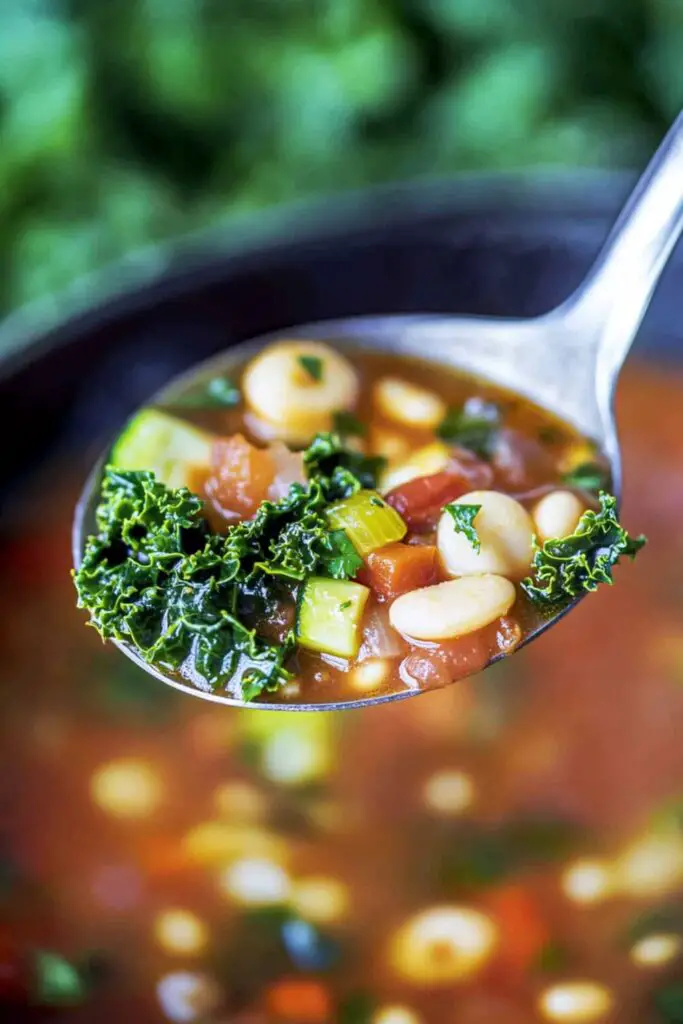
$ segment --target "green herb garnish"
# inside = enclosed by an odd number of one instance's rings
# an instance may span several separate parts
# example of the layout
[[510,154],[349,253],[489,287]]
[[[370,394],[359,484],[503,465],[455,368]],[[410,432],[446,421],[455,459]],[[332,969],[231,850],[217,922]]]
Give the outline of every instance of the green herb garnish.
[[594,591],[600,583],[612,584],[612,568],[624,555],[633,558],[646,542],[645,537],[632,538],[620,524],[617,517],[616,498],[603,492],[599,492],[600,511],[590,510],[581,515],[576,531],[567,537],[547,540],[542,546],[535,542],[532,564],[533,575],[520,584],[532,601],[541,604],[553,604],[577,597],[581,593]]
[[532,965],[532,970],[543,974],[552,973],[557,973],[566,969],[570,966],[571,959],[568,948],[555,941],[551,940],[542,946],[533,960]]
[[451,408],[437,430],[437,435],[448,442],[470,450],[481,458],[490,459],[493,453],[498,432],[501,425],[501,411],[498,404],[475,397],[469,399],[460,407]]
[[343,602],[342,602],[339,607],[340,611],[343,611],[351,607],[352,602],[350,601],[352,600],[347,600]]
[[481,549],[481,543],[478,534],[474,525],[474,520],[481,509],[481,505],[473,504],[462,504],[453,503],[445,505],[445,509],[452,517],[455,527],[456,532],[463,533],[468,540],[475,551],[479,553]]
[[298,362],[311,379],[316,382],[321,382],[323,378],[323,362],[320,357],[312,356],[302,355],[298,357]]
[[238,387],[234,385],[227,376],[213,378],[206,382],[201,389],[194,390],[176,400],[173,404],[186,408],[233,408],[240,404],[241,395]]
[[563,482],[567,484],[589,492],[598,492],[606,487],[609,481],[609,474],[607,468],[596,462],[584,462],[563,475]]
[[367,431],[366,425],[359,420],[354,414],[345,410],[339,410],[334,413],[333,418],[334,430],[343,438],[354,436],[362,437],[366,435]]
[[657,1014],[657,1024],[683,1024],[683,981],[672,980],[663,984],[655,990],[653,998],[654,1004]]
[[[97,516],[98,534],[88,539],[82,564],[74,575],[80,606],[89,610],[92,623],[102,636],[132,645],[146,662],[157,664],[164,670],[189,672],[201,685],[213,689],[236,677],[243,700],[250,700],[266,690],[274,690],[291,676],[284,665],[296,646],[292,631],[276,646],[258,635],[252,625],[283,601],[293,603],[298,584],[312,575],[342,579],[352,578],[364,563],[343,530],[330,530],[325,513],[342,489],[351,494],[362,486],[349,467],[359,459],[329,435],[318,436],[304,455],[309,479],[308,485],[292,484],[286,496],[276,502],[263,502],[252,519],[234,525],[223,535],[210,535],[202,514],[203,502],[185,488],[168,489],[148,471],[122,471],[106,468]],[[360,462],[365,475],[371,470]],[[322,461],[330,475],[322,473]]]

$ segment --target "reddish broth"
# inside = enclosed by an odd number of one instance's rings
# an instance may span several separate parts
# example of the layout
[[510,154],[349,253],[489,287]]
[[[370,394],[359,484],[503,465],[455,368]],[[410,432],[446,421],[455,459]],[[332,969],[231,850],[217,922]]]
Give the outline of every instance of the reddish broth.
[[[406,1008],[401,1019],[429,1024],[541,1024],[555,987],[582,981],[597,986],[612,1008],[593,1017],[603,1024],[660,1024],[672,1018],[655,1008],[682,997],[683,835],[683,589],[680,580],[683,439],[676,416],[683,400],[683,377],[636,365],[626,372],[619,396],[627,513],[651,536],[649,551],[628,570],[629,581],[593,595],[547,636],[481,675],[419,698],[371,710],[338,715],[240,712],[193,700],[160,684],[101,642],[73,606],[68,531],[81,473],[55,465],[7,508],[2,536],[1,621],[3,626],[0,748],[4,760],[1,871],[0,1020],[154,1024],[177,1018],[192,993],[208,1024],[281,1024],[292,1020],[377,1024],[387,1006]],[[465,918],[483,953],[470,972],[456,967],[448,925],[465,911],[483,915],[497,941],[482,946],[481,918]],[[430,943],[427,932],[435,907],[446,908],[446,936]],[[648,945],[643,941],[664,932],[670,944],[649,946],[665,958],[646,965]]]

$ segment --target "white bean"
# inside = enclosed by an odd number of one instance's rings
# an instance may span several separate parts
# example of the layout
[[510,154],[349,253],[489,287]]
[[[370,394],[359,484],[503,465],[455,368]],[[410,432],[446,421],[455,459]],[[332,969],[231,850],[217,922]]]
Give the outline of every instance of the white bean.
[[518,580],[524,577],[529,569],[533,552],[534,523],[528,512],[518,501],[500,492],[488,490],[470,492],[455,500],[454,504],[481,505],[480,510],[473,523],[480,542],[480,550],[476,551],[470,540],[463,533],[456,530],[456,525],[450,512],[444,509],[439,521],[437,533],[437,543],[441,560],[446,572],[454,577],[488,573],[498,574],[512,580]]
[[450,450],[443,442],[435,441],[416,450],[405,460],[386,471],[382,476],[380,490],[386,492],[413,479],[438,473],[446,468],[450,459]]
[[573,492],[564,490],[558,490],[549,493],[540,499],[533,510],[533,518],[537,535],[540,541],[544,542],[549,539],[568,536],[574,532],[581,516],[585,510],[585,506]]
[[378,658],[372,658],[359,664],[351,671],[350,682],[354,689],[361,691],[371,691],[379,688],[386,680],[390,671],[390,664],[386,659]]
[[447,410],[446,404],[440,396],[429,390],[395,377],[384,377],[375,385],[373,393],[375,405],[380,414],[387,419],[416,428],[430,430],[435,428],[442,422]]
[[507,613],[515,601],[516,592],[513,583],[499,575],[486,574],[475,576],[468,576],[412,591],[397,598],[392,604],[389,611],[391,625],[399,632],[409,638],[426,641],[438,641],[459,637],[480,629]]
[[334,411],[352,408],[357,398],[358,388],[356,373],[348,360],[328,345],[320,341],[279,341],[267,347],[249,363],[243,375],[242,388],[245,400],[252,414],[250,425],[263,437],[277,437],[294,444],[307,443],[316,432],[331,429]]
[[407,436],[390,429],[377,425],[373,425],[370,432],[370,447],[373,454],[378,454],[387,459],[389,463],[395,463],[408,455],[411,445]]

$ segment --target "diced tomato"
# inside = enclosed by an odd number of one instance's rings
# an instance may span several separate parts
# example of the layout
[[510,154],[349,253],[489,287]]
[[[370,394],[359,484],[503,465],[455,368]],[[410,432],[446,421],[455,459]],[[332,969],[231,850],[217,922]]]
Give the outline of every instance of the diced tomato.
[[527,972],[538,959],[542,951],[548,944],[551,938],[548,926],[543,918],[533,894],[521,885],[512,883],[489,892],[486,897],[486,906],[498,926],[500,935],[499,957],[502,964],[516,974]]
[[437,575],[437,548],[431,545],[417,545],[411,546],[397,541],[370,553],[367,559],[367,566],[370,586],[380,601],[390,600],[402,594],[435,582]]
[[315,979],[303,978],[283,978],[275,983],[266,993],[266,1004],[268,1012],[276,1021],[290,1021],[299,1024],[324,1024],[329,1021],[332,1010],[331,1001],[327,988]]
[[471,490],[485,488],[491,483],[492,475],[490,467],[470,453],[457,451],[451,458],[448,469],[438,473],[414,479],[390,491],[385,497],[386,501],[395,508],[413,530],[421,531],[433,529],[444,506]]
[[482,670],[488,662],[490,655],[490,644],[487,630],[480,630],[466,636],[443,642],[432,647],[416,648],[401,663],[401,675],[406,677],[421,689],[429,689],[442,687]]
[[228,438],[219,440],[214,443],[212,455],[212,469],[205,483],[205,493],[210,502],[223,518],[229,522],[252,517],[260,504],[266,499],[275,475],[275,468],[272,456],[267,450],[257,448],[249,443],[240,433]]

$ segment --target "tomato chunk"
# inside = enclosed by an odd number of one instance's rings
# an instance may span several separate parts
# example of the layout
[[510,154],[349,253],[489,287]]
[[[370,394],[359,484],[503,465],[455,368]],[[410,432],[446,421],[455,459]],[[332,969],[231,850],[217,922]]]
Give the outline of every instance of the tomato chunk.
[[544,948],[550,942],[551,936],[548,926],[542,916],[533,894],[518,884],[512,883],[490,891],[487,895],[485,903],[499,927],[501,936],[500,957],[505,966],[518,975],[528,971],[538,959]]
[[402,679],[422,689],[433,689],[443,687],[482,670],[488,662],[490,655],[490,647],[488,633],[486,629],[433,646],[413,649],[403,660],[400,667],[400,672]]
[[392,490],[385,496],[385,500],[396,509],[412,530],[420,531],[434,528],[444,505],[459,497],[470,489],[469,482],[459,473],[444,471],[439,473],[414,479]]
[[215,509],[226,521],[231,522],[253,516],[260,504],[266,499],[275,475],[275,467],[270,451],[254,447],[240,433],[226,439],[220,439],[214,443],[212,455],[212,468],[205,484],[205,494]]
[[380,601],[391,600],[400,595],[435,582],[437,577],[437,548],[431,545],[409,545],[396,541],[370,553],[367,559],[369,585]]

